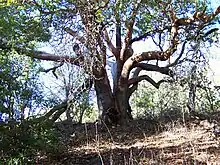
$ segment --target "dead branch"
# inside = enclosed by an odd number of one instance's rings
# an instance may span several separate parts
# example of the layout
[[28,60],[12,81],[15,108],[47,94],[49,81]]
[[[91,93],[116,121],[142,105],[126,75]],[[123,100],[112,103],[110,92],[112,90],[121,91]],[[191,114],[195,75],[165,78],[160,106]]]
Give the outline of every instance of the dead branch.
[[59,118],[61,114],[65,112],[68,108],[68,106],[69,102],[73,102],[78,99],[78,98],[82,96],[82,93],[91,88],[93,84],[93,83],[92,79],[88,79],[74,92],[73,96],[74,95],[73,99],[71,100],[67,100],[58,105],[55,106],[44,115],[45,116],[40,117],[40,119],[44,120],[48,120],[48,119],[53,122],[54,122]]
[[78,66],[80,65],[82,58],[78,58],[66,56],[57,56],[57,55],[44,52],[40,51],[34,51],[33,53],[27,54],[26,55],[36,59],[44,60],[48,61],[63,62],[68,62]]
[[62,62],[60,65],[52,67],[53,68],[46,69],[42,69],[39,71],[47,73],[50,71],[52,71],[53,75],[57,78],[55,79],[58,79],[58,77],[56,73],[56,69],[62,66],[63,66],[64,63]]
[[42,118],[47,119],[48,119],[57,111],[62,109],[66,110],[67,108],[67,101],[64,101],[64,102],[60,104],[55,106],[47,113],[45,114],[47,115],[42,116]]
[[60,65],[52,67],[53,68],[46,69],[42,69],[39,71],[47,73],[51,71],[53,71],[62,66],[63,66],[64,63],[61,63]]

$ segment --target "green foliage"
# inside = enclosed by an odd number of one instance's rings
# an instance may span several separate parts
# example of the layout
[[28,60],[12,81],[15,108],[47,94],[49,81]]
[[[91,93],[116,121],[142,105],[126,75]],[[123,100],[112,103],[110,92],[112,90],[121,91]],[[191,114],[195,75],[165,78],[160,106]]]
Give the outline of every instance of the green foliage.
[[10,5],[18,3],[18,0],[0,0],[0,6],[6,7],[4,6],[10,6]]
[[73,122],[76,123],[81,123],[86,122],[93,121],[97,119],[97,116],[96,111],[92,103],[89,102],[89,91],[82,93],[76,100],[69,102],[68,109],[66,112],[66,116],[68,121],[68,116],[71,116]]
[[0,162],[2,164],[9,164],[7,165],[14,164],[12,165],[17,164],[21,165],[26,164],[33,164],[37,162],[38,160],[38,156],[41,156],[45,154],[59,153],[58,140],[54,129],[53,129],[51,124],[45,123],[40,123],[34,124],[34,120],[32,121],[26,121],[22,123],[11,123],[3,125],[0,125],[0,133],[1,131],[0,138],[1,151]]
[[220,108],[220,98],[219,91],[217,91],[207,75],[208,72],[206,68],[202,68],[204,69],[199,70],[194,73],[191,73],[181,78],[175,83],[171,84],[165,83],[160,86],[159,91],[150,85],[146,83],[142,83],[138,88],[142,90],[137,90],[132,97],[131,102],[132,103],[133,115],[138,118],[144,117],[151,118],[166,117],[175,119],[182,116],[184,114],[189,112],[187,106],[189,94],[189,87],[191,83],[196,84],[195,103],[196,112],[206,114],[216,111]]
[[[133,115],[137,118],[157,118],[166,113],[173,111],[173,115],[175,115],[175,113],[181,113],[182,109],[184,113],[185,110],[186,112],[187,94],[186,90],[177,84],[163,84],[161,85],[159,90],[153,87],[148,84],[143,84],[138,88],[142,90],[137,90],[132,97],[131,104],[132,102]],[[172,114],[171,112],[170,115]]]
[[219,105],[220,99],[219,91],[216,90],[218,89],[215,89],[210,77],[207,77],[208,70],[209,69],[205,68],[202,70],[197,74],[196,75],[195,80],[196,78],[196,82],[198,85],[196,97],[196,102],[198,109],[199,109],[205,113],[211,112],[215,111],[220,108],[220,103]]
[[30,111],[37,106],[42,102],[43,104],[43,91],[39,88],[37,72],[38,64],[33,61],[29,58],[24,56],[20,56],[16,54],[10,54],[13,52],[1,52],[0,57],[0,65],[2,66],[0,70],[0,112],[9,114],[9,118],[12,119],[19,118],[15,116],[23,113],[25,108],[29,108]]
[[1,23],[0,32],[0,87],[0,112],[5,113],[9,115],[9,119],[16,119],[20,118],[25,109],[29,109],[31,111],[44,102],[42,91],[38,80],[39,80],[38,72],[39,68],[39,62],[23,55],[25,55],[22,50],[30,50],[36,48],[38,42],[44,42],[49,40],[50,36],[49,29],[45,27],[35,12],[35,14],[30,11],[25,11],[25,8],[18,3],[14,3],[6,6],[1,6],[1,10],[0,25]]
[[49,40],[50,36],[49,29],[44,26],[42,25],[44,25],[39,18],[37,13],[32,12],[30,11],[26,11],[22,6],[16,5],[9,5],[11,6],[1,7],[1,15],[0,22],[1,26],[0,31],[0,40],[5,43],[8,44],[13,47],[14,46],[23,46],[26,48],[32,48],[35,46],[36,42],[45,42]]
[[82,95],[80,100],[76,101],[79,103],[76,104],[75,113],[75,120],[80,123],[85,122],[92,121],[96,121],[94,120],[98,118],[97,117],[96,111],[92,104],[90,103],[89,102],[89,92],[86,93]]

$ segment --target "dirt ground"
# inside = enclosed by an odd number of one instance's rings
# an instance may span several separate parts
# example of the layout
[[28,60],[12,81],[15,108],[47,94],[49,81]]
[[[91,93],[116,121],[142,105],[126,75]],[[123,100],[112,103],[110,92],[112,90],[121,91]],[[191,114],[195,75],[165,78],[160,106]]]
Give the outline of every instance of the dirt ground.
[[71,125],[59,127],[61,139],[64,141],[65,150],[55,156],[48,157],[39,159],[38,165],[39,164],[70,165],[148,165],[166,165],[173,164],[190,165],[194,164],[196,165],[211,164],[220,165],[220,140],[218,132],[216,134],[212,121],[205,119],[195,119],[197,118],[187,121],[181,121],[169,122],[165,124],[151,120],[141,119],[132,121],[129,125],[122,127],[119,126],[115,127],[108,127],[105,125],[100,125],[97,123],[90,123],[78,125]]

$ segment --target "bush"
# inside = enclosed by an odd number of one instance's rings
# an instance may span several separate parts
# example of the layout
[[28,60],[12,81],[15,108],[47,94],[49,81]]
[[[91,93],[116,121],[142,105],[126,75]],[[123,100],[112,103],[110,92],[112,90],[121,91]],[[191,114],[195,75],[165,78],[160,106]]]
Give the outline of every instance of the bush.
[[36,123],[38,124],[27,122],[28,121],[21,123],[13,123],[5,124],[0,126],[0,133],[1,131],[0,140],[1,151],[0,160],[0,164],[23,164],[31,164],[37,161],[38,161],[38,156],[41,156],[45,154],[50,154],[59,152],[58,147],[58,140],[54,129],[51,124],[45,123]]

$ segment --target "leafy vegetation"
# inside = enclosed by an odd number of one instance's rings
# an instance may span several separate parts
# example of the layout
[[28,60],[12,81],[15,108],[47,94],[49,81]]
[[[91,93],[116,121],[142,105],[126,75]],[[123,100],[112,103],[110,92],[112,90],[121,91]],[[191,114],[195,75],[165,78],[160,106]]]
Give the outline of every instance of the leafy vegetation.
[[[137,90],[134,94],[131,100],[133,104],[132,105],[134,110],[133,113],[137,118],[157,118],[166,116],[171,118],[169,119],[174,119],[182,116],[188,113],[189,110],[187,106],[189,102],[190,87],[192,79],[191,75],[183,77],[175,83],[169,84],[171,83],[163,84],[159,90],[156,90],[150,86],[146,83],[142,83],[140,89],[142,90]],[[205,69],[195,75],[193,82],[197,85],[195,93],[195,109],[196,113],[201,114],[211,113],[217,111],[220,107],[219,101],[220,101],[219,93],[218,89],[215,88],[213,83],[209,79],[206,74],[207,72]]]
[[1,148],[1,156],[0,163],[3,164],[33,164],[37,162],[40,157],[46,153],[47,154],[57,154],[61,151],[59,145],[58,139],[54,130],[51,125],[42,123],[32,124],[27,121],[20,124],[11,123],[9,124],[1,125],[0,129],[1,131],[1,136],[0,134],[1,142],[0,140]]

